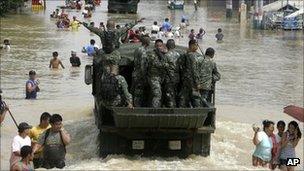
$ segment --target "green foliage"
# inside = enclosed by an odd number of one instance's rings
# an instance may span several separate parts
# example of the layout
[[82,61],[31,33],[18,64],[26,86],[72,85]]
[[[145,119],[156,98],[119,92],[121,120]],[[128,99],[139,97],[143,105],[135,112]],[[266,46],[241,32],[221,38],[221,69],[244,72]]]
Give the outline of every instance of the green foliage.
[[17,10],[18,8],[23,6],[24,2],[24,0],[1,0],[0,3],[0,16],[3,16],[9,12],[13,10]]

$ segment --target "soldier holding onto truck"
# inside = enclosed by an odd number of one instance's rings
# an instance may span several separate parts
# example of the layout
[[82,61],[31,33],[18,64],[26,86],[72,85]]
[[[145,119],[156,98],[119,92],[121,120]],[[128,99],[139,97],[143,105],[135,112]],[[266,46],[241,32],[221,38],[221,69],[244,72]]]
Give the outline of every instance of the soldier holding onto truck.
[[198,65],[199,61],[203,60],[203,56],[197,52],[198,47],[197,42],[196,40],[190,40],[188,44],[190,46],[189,47],[186,53],[181,56],[177,62],[178,62],[178,69],[177,67],[180,77],[180,87],[181,85],[180,95],[181,99],[180,100],[180,107],[199,107],[201,102],[200,95],[198,89],[198,81],[199,75],[198,69],[199,69]]
[[148,79],[151,90],[152,99],[151,106],[154,107],[161,107],[161,100],[163,95],[162,91],[162,87],[164,84],[164,80],[165,76],[164,76],[167,72],[168,64],[166,61],[165,54],[167,53],[167,49],[164,45],[162,40],[159,39],[155,41],[155,49],[152,51],[148,52]]
[[216,64],[213,60],[214,54],[215,53],[214,49],[209,47],[206,51],[204,60],[200,63],[199,70],[199,76],[200,76],[198,88],[200,91],[201,96],[203,104],[201,105],[210,107],[211,98],[210,98],[212,93],[213,85],[217,81],[219,81],[221,76],[217,69]]
[[100,87],[101,92],[100,92],[102,103],[106,106],[126,106],[129,108],[133,109],[133,103],[132,96],[129,92],[128,89],[128,85],[124,77],[118,74],[118,66],[116,65],[111,65],[106,67],[107,72],[102,75],[101,82],[101,89]]
[[134,100],[134,106],[138,107],[142,107],[145,106],[144,101],[144,91],[148,83],[147,78],[146,80],[147,70],[147,50],[150,43],[150,38],[147,36],[143,36],[141,41],[142,43],[142,45],[134,51],[134,70],[132,74],[132,88]]
[[179,75],[177,71],[177,61],[180,56],[180,52],[179,54],[175,49],[175,42],[173,39],[169,39],[166,44],[168,51],[165,55],[166,59],[167,62],[169,67],[168,68],[165,77],[164,95],[166,100],[166,107],[174,107],[176,106],[177,96],[178,88],[177,90],[177,85],[179,81]]

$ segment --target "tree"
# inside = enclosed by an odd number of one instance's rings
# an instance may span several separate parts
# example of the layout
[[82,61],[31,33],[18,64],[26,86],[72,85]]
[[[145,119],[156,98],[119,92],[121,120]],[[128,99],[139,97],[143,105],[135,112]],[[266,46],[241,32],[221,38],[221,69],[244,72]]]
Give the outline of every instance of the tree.
[[16,12],[16,10],[24,5],[24,0],[1,0],[0,3],[0,16],[3,16],[9,12],[15,10]]

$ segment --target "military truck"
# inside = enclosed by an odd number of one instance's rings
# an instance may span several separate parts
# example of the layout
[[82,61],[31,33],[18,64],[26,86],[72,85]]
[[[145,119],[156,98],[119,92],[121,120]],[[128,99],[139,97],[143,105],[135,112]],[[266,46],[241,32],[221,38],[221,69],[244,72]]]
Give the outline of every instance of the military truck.
[[108,0],[108,12],[111,13],[131,13],[136,14],[137,12],[137,4],[138,4],[140,0]]
[[[211,135],[215,130],[215,117],[216,109],[213,107],[189,108],[163,108],[135,107],[133,110],[126,107],[114,107],[104,106],[101,100],[99,88],[101,84],[100,74],[101,66],[98,60],[99,56],[95,56],[93,64],[85,66],[85,82],[87,85],[92,84],[92,93],[94,97],[95,105],[94,110],[95,122],[100,132],[99,143],[100,157],[105,157],[110,154],[142,155],[143,156],[165,156],[163,157],[177,156],[181,158],[185,158],[191,154],[206,156],[210,155],[210,149]],[[130,44],[122,44],[119,50],[122,57],[119,66],[120,74],[124,76],[128,82],[129,88],[131,87],[133,66],[133,53],[135,48],[139,47],[139,44]],[[214,107],[214,92],[211,102]],[[178,50],[183,50],[183,47],[178,47]]]

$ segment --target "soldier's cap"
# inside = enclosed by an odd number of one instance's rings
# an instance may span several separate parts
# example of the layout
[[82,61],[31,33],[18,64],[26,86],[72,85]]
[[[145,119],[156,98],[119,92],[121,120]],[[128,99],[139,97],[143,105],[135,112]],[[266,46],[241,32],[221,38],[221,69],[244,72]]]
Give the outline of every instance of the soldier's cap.
[[31,129],[32,127],[32,126],[25,122],[23,122],[19,124],[18,127],[19,131],[22,131],[27,129]]

